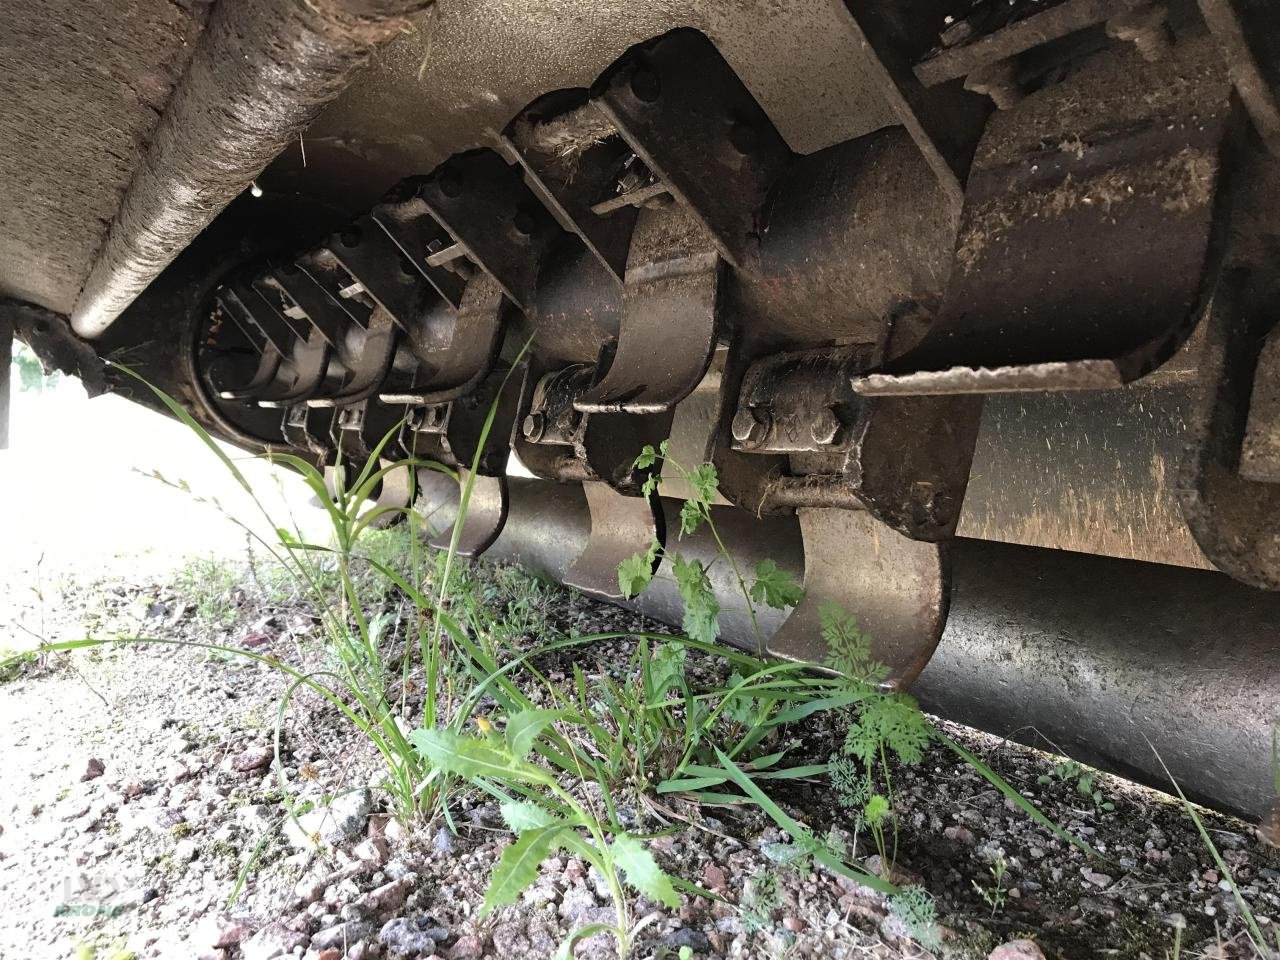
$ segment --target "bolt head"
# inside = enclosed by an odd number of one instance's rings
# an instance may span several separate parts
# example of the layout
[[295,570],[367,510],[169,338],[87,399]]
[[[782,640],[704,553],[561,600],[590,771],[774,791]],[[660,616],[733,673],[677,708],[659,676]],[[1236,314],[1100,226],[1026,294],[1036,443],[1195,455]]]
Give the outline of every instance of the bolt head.
[[522,432],[525,438],[531,442],[538,442],[541,438],[545,429],[545,420],[542,413],[531,413],[525,417],[522,423]]
[[735,414],[731,424],[731,431],[735,440],[742,444],[752,446],[756,445],[763,441],[767,433],[768,427],[764,419],[767,415],[748,407],[741,407]]
[[840,435],[842,428],[841,422],[832,410],[826,409],[816,416],[810,427],[811,437],[814,443],[823,446],[828,446],[836,443]]

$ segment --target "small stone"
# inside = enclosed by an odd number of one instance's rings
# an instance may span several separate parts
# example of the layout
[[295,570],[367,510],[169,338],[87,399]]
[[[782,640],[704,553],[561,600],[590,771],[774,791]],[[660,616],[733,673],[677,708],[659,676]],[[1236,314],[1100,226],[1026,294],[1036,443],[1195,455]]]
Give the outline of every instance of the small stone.
[[453,853],[455,849],[455,842],[452,832],[445,827],[441,827],[437,831],[433,839],[433,848],[436,853],[442,855],[449,855]]
[[662,943],[669,948],[677,951],[682,948],[687,947],[696,953],[707,953],[710,949],[710,942],[707,936],[700,930],[690,927],[681,927],[663,938]]
[[357,902],[366,912],[366,916],[384,916],[393,913],[401,908],[413,886],[413,880],[408,876],[385,884],[367,893]]
[[252,930],[245,922],[227,917],[219,917],[215,920],[213,941],[210,945],[216,948],[225,948],[239,944],[251,936]]
[[172,855],[173,859],[176,863],[188,863],[195,859],[198,853],[198,846],[195,841],[188,838],[184,838],[175,845]]
[[386,949],[390,958],[394,960],[433,955],[436,950],[436,940],[414,921],[404,917],[399,917],[388,921],[379,931],[378,940]]
[[172,758],[165,768],[165,781],[171,785],[176,785],[188,779],[193,775],[193,771],[184,763],[176,758]]
[[968,846],[974,845],[976,841],[973,833],[965,827],[957,825],[947,826],[943,832],[944,837],[955,842]]
[[292,819],[285,824],[285,836],[294,846],[303,849],[313,849],[318,844],[324,846],[337,846],[363,833],[372,805],[372,796],[370,790],[362,789],[349,792],[336,797],[326,806],[321,806],[298,817],[296,823]]
[[723,869],[715,863],[708,863],[704,869],[702,879],[707,889],[722,896],[727,892],[728,884],[727,877]]
[[1043,952],[1034,941],[1023,939],[1010,941],[995,948],[988,956],[988,960],[1045,960]]
[[290,930],[284,923],[276,922],[263,927],[252,937],[241,944],[241,960],[267,960],[293,953],[295,949],[305,946],[307,942],[306,935]]
[[352,854],[356,859],[379,865],[385,861],[388,854],[388,844],[384,837],[371,837],[363,841],[352,850]]
[[1097,872],[1086,866],[1080,869],[1081,874],[1087,882],[1100,889],[1105,889],[1111,885],[1114,881],[1112,877],[1103,873]]
[[105,764],[99,759],[95,758],[91,758],[86,762],[86,767],[80,778],[82,782],[92,780],[102,776],[105,771]]
[[235,756],[231,762],[232,768],[238,772],[249,773],[259,770],[267,766],[272,760],[273,752],[269,747],[254,744],[248,747]]
[[372,924],[361,921],[347,921],[321,930],[312,936],[310,945],[313,949],[320,950],[331,948],[349,949],[351,945],[372,935],[375,929]]
[[484,943],[479,937],[467,935],[459,938],[446,954],[448,960],[481,960],[484,954]]
[[782,922],[784,927],[788,930],[794,933],[798,933],[802,932],[806,929],[806,925],[804,921],[797,917],[791,916],[785,916]]

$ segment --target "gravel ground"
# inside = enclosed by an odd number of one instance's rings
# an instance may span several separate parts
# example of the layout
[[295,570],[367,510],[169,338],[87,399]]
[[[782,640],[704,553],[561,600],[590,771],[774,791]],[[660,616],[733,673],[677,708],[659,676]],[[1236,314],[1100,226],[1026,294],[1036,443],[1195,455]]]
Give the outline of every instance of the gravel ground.
[[[45,654],[0,684],[0,957],[304,957],[310,960],[371,957],[546,958],[573,928],[612,913],[598,879],[575,857],[553,856],[518,904],[481,919],[478,911],[492,866],[510,839],[492,803],[462,797],[453,810],[456,834],[437,822],[402,827],[388,817],[378,788],[379,760],[332,708],[305,694],[295,700],[283,727],[283,759],[290,792],[311,800],[335,796],[318,828],[327,843],[319,854],[283,829],[280,784],[269,770],[272,735],[285,682],[278,670],[181,647],[113,645],[67,654]],[[1184,956],[1251,957],[1233,896],[1181,806],[1148,789],[1098,774],[1095,797],[1084,797],[1052,756],[943,724],[1057,822],[1098,849],[1105,859],[1091,860],[1020,813],[972,769],[938,748],[916,767],[893,770],[900,826],[894,879],[922,884],[936,897],[944,938],[939,957],[1172,957],[1178,927]],[[691,823],[651,844],[663,867],[723,897],[719,902],[686,895],[675,913],[636,898],[634,916],[653,918],[639,938],[636,957],[761,957],[928,957],[876,892],[819,868],[799,866],[787,838],[754,810],[707,807],[683,811]],[[11,580],[4,597],[13,618],[51,640],[118,635],[222,641],[310,669],[324,663],[314,621],[298,603],[261,601],[247,583],[226,594],[234,615],[215,625],[171,582],[118,578],[92,583],[63,582],[38,594]],[[1205,822],[1265,931],[1280,923],[1280,856],[1242,822],[1208,813]],[[533,630],[655,629],[634,616],[562,591],[548,591],[533,610],[519,610]],[[824,783],[796,785],[778,799],[817,833],[848,837],[853,825]],[[573,656],[588,675],[620,671],[628,644],[616,641]],[[817,723],[804,731],[814,758],[825,759],[839,732]],[[578,957],[613,957],[613,942],[597,936],[579,946]],[[568,662],[539,664],[553,680],[567,673]],[[233,903],[241,867],[255,861]],[[705,658],[692,669],[716,671],[719,660]]]

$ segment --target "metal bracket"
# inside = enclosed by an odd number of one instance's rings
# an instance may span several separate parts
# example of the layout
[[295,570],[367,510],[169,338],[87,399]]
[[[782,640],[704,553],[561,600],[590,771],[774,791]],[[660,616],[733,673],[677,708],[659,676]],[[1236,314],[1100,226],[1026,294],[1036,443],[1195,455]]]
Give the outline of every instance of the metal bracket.
[[[458,541],[457,555],[468,558],[478,557],[497,540],[507,519],[510,505],[508,482],[505,475],[489,476],[478,474],[472,476],[468,468],[458,468],[460,494],[464,490],[467,479],[471,477],[472,489]],[[430,547],[447,551],[452,541],[453,527],[451,526],[429,540]]]
[[448,233],[432,215],[426,202],[416,192],[408,196],[387,201],[373,208],[371,215],[446,302],[456,308],[461,306],[468,271],[455,269],[453,264],[433,265],[429,259],[454,243]]
[[890,669],[885,686],[905,690],[924,668],[941,638],[949,606],[950,574],[945,545],[911,540],[889,529],[865,512],[835,509],[803,509],[798,512],[805,558],[804,597],[765,646],[770,654],[786,659],[826,665],[828,650],[822,635],[823,612],[831,605],[856,619],[860,631],[869,638],[872,658]]
[[913,540],[936,541],[953,536],[959,519],[981,417],[982,397],[865,397],[854,394],[849,381],[869,364],[873,351],[868,345],[782,353],[755,360],[742,378],[738,402],[728,423],[734,453],[773,455],[778,466],[770,475],[753,476],[737,469],[738,484],[729,484],[734,499],[750,509],[761,511],[824,507],[865,509],[886,526]]
[[383,395],[382,400],[389,403],[428,404],[444,402],[471,392],[488,376],[497,359],[503,337],[504,296],[500,286],[489,275],[477,272],[469,280],[460,305],[456,310],[446,306],[425,315],[421,324],[414,327],[409,336],[409,344],[418,362],[412,386],[407,390]]
[[[1190,420],[1190,441],[1176,489],[1188,527],[1206,557],[1222,571],[1243,582],[1264,590],[1280,590],[1280,483],[1261,482],[1245,474],[1250,463],[1242,458],[1242,445],[1251,430],[1255,436],[1255,447],[1262,424],[1246,420],[1250,403],[1259,390],[1275,391],[1275,382],[1258,382],[1269,373],[1259,359],[1265,352],[1266,321],[1275,315],[1275,294],[1258,301],[1256,291],[1250,289],[1250,275],[1241,269],[1225,275],[1215,291],[1209,312],[1199,371],[1203,392],[1200,407]],[[1280,429],[1273,421],[1270,432]]]
[[258,333],[283,356],[289,356],[295,339],[305,339],[305,332],[301,335],[297,334],[283,316],[268,304],[249,284],[242,281],[234,281],[219,288],[215,296],[222,309],[251,341],[257,339],[253,334]]
[[286,408],[282,422],[282,434],[289,445],[300,450],[306,450],[315,455],[320,462],[327,462],[333,450],[331,441],[333,412],[328,410],[316,410],[303,403]]
[[593,89],[598,107],[614,124],[632,149],[706,229],[727,261],[740,268],[752,264],[758,256],[759,238],[756,217],[773,182],[792,160],[791,150],[757,101],[707,37],[693,29],[679,29],[630,51],[605,73]]
[[373,308],[372,301],[364,296],[363,287],[354,280],[330,250],[322,247],[301,255],[295,262],[361,329],[367,326]]
[[363,344],[353,361],[347,363],[351,375],[338,392],[329,397],[316,397],[308,400],[309,405],[319,407],[331,407],[364,401],[377,392],[392,365],[399,330],[391,315],[383,307],[377,307],[370,316],[365,330]]
[[[541,100],[523,112],[497,139],[497,147],[507,158],[523,167],[526,182],[564,229],[577,235],[596,258],[621,282],[628,258],[628,247],[637,212],[637,207],[625,204],[602,215],[592,206],[617,191],[627,158],[632,157],[631,148],[619,136],[606,116],[589,102],[544,121],[540,117]],[[575,145],[571,150],[564,147],[567,142]]]
[[517,169],[510,166],[494,150],[482,149],[451,157],[422,184],[419,195],[438,222],[449,232],[464,253],[496,280],[510,300],[522,310],[532,303],[537,274],[547,247],[562,232],[546,208],[526,186]]
[[402,329],[410,330],[425,306],[437,294],[391,238],[370,216],[363,216],[330,240],[326,247],[343,268],[358,282],[375,302],[388,312]]
[[288,264],[271,271],[269,278],[297,307],[332,347],[339,348],[343,345],[347,329],[354,321],[344,308],[329,295],[313,277],[294,264]]
[[573,405],[581,412],[647,414],[668,413],[698,385],[707,369],[715,346],[720,311],[721,259],[699,224],[683,208],[673,207],[663,210],[642,210],[636,225],[627,266],[623,312],[616,352],[604,378],[578,396]]
[[[997,113],[988,125],[971,172],[948,287],[939,316],[918,343],[854,384],[859,393],[885,396],[1111,388],[1144,376],[1172,356],[1196,324],[1221,246],[1213,224],[1223,149],[1231,115],[1230,85],[1211,44],[1180,43],[1169,57],[1149,62],[1137,56],[1096,58],[1070,78],[1035,92],[1036,110]],[[1101,99],[1090,92],[1090,123],[1083,127],[1068,116],[1087,91],[1106,91]],[[1131,92],[1135,84],[1162,94],[1142,101],[1137,117]]]
[[[618,600],[624,597],[618,582],[618,564],[637,554],[645,555],[656,538],[660,546],[665,544],[666,532],[664,515],[657,497],[635,497],[622,495],[601,481],[583,483],[591,520],[591,530],[587,545],[566,573],[564,579],[565,585],[605,600]],[[660,561],[660,550],[654,562],[654,573]]]

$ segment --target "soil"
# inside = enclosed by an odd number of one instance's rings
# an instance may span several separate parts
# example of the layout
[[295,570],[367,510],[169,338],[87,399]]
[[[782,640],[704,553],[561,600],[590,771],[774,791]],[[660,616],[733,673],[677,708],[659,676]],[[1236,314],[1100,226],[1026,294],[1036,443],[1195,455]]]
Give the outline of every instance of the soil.
[[[479,916],[489,872],[511,837],[486,797],[458,793],[451,822],[399,824],[387,817],[378,757],[334,708],[305,692],[292,699],[281,726],[281,756],[289,795],[331,805],[323,851],[290,839],[271,750],[286,678],[275,668],[189,647],[116,643],[68,653],[44,653],[12,670],[0,688],[0,957],[303,957],[309,960],[439,955],[459,959],[549,957],[570,930],[611,914],[606,890],[579,859],[553,855],[517,905]],[[722,897],[684,896],[677,912],[635,898],[633,915],[646,920],[634,956],[757,957],[1062,957],[1159,958],[1178,955],[1214,957],[1252,956],[1231,888],[1182,806],[1165,795],[1098,773],[1089,797],[1059,758],[939,721],[943,729],[990,765],[1056,822],[1102,854],[1092,859],[1034,822],[954,754],[936,745],[917,766],[893,768],[899,830],[894,867],[870,862],[900,882],[919,882],[936,900],[944,940],[933,953],[916,943],[880,894],[806,861],[784,835],[754,808],[688,805],[651,847],[665,869]],[[128,573],[129,563],[93,582],[66,580],[39,593],[12,581],[6,591],[13,621],[53,642],[88,635],[223,642],[313,671],[326,663],[316,621],[297,600],[267,599],[249,574],[225,593],[225,608],[210,617],[169,578]],[[1268,937],[1280,922],[1280,855],[1239,820],[1203,811],[1209,832]],[[489,595],[501,616],[527,624],[529,645],[549,631],[660,630],[635,616],[558,589],[540,590],[532,607],[509,608],[500,584]],[[785,810],[821,834],[853,839],[854,819],[824,782],[801,783],[777,795]],[[625,674],[630,642],[616,641],[538,664],[552,682],[564,682],[575,662],[589,677]],[[830,724],[812,723],[796,733],[814,759],[826,759],[840,735]],[[613,941],[599,935],[580,944],[577,957],[614,957]],[[724,662],[709,656],[689,660],[690,670],[717,673]],[[864,832],[857,840],[859,859],[875,854]]]

